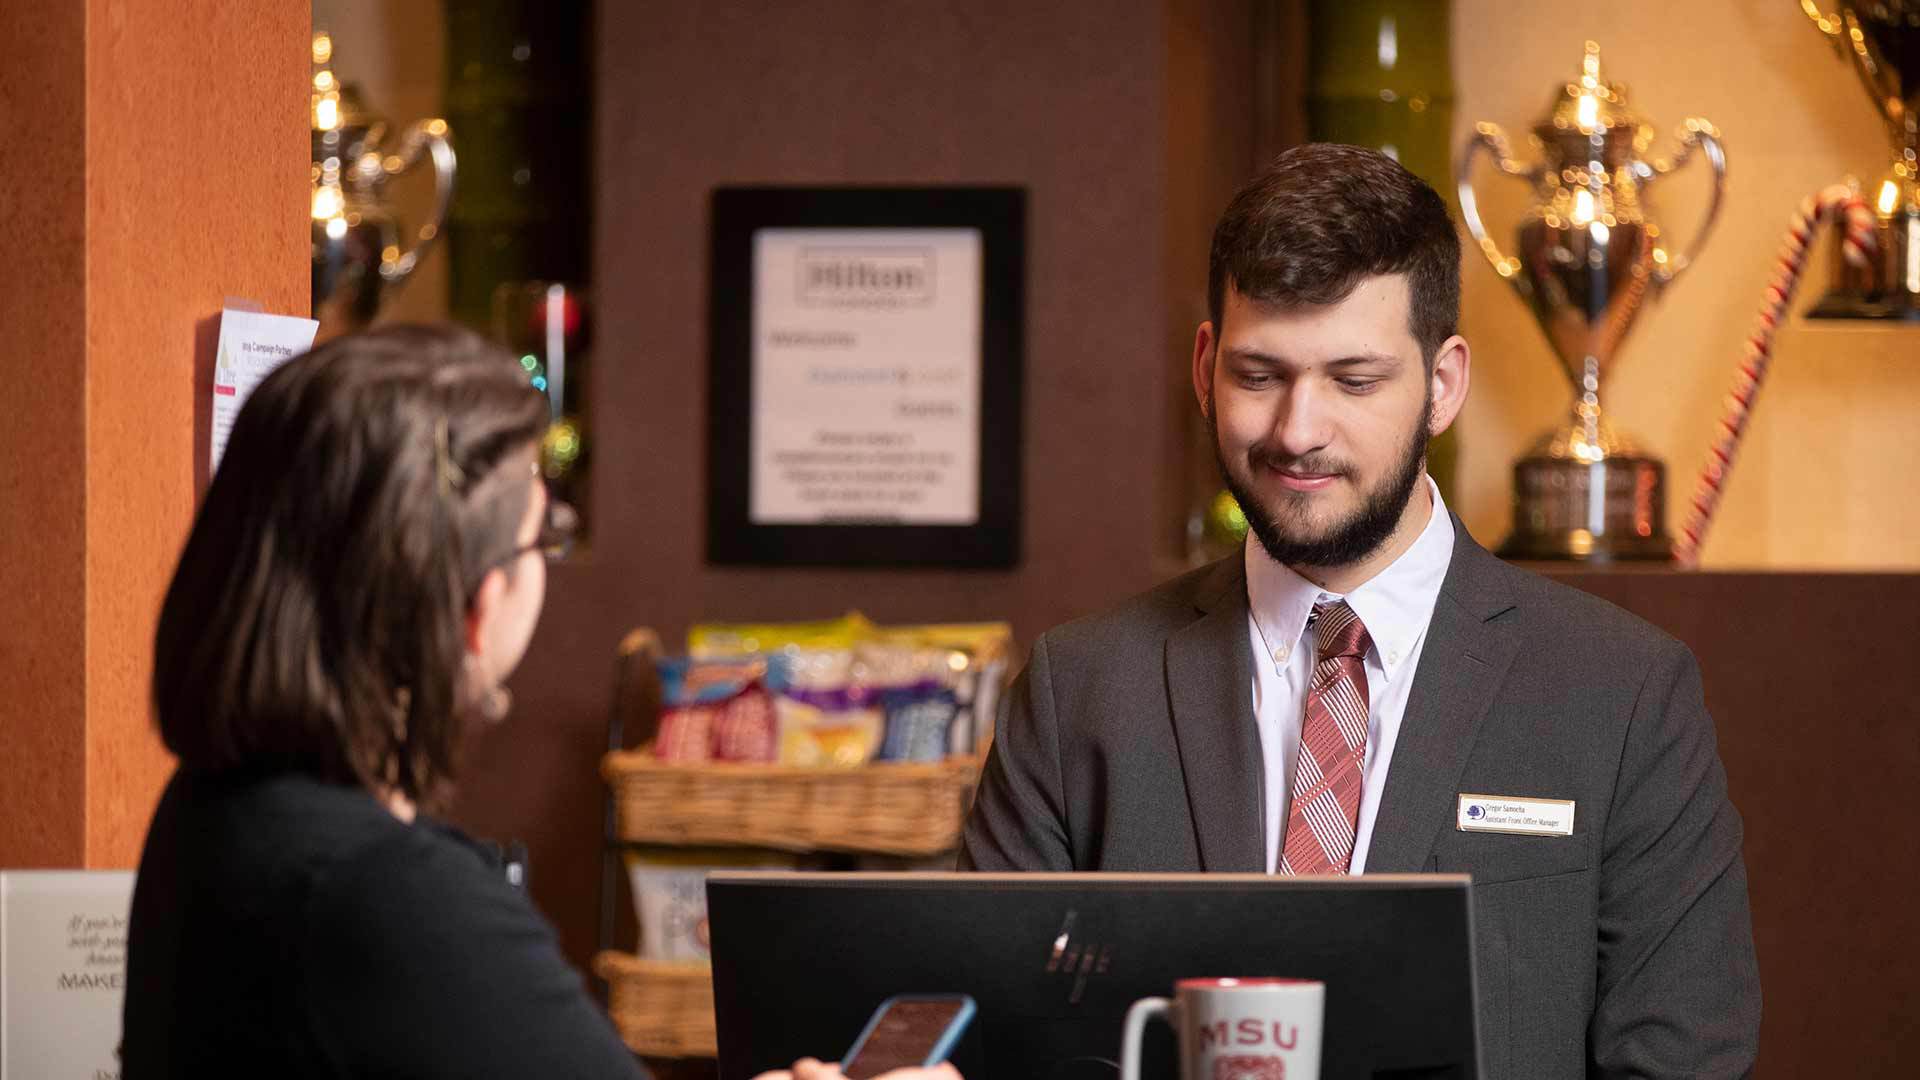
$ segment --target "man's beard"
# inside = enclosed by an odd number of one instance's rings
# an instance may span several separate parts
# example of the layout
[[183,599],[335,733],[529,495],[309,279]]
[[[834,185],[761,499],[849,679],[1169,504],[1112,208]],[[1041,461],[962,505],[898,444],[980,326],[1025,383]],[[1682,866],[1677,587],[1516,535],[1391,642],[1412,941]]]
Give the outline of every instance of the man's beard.
[[[1207,410],[1209,434],[1213,436],[1217,463],[1225,484],[1243,511],[1250,528],[1270,557],[1282,565],[1330,568],[1353,566],[1377,552],[1392,534],[1402,516],[1416,484],[1423,476],[1433,401],[1430,391],[1395,469],[1370,490],[1361,493],[1361,506],[1346,518],[1329,524],[1317,537],[1288,533],[1289,521],[1302,524],[1314,495],[1282,493],[1273,507],[1258,501],[1253,492],[1238,480],[1221,454],[1211,401]],[[1350,475],[1350,470],[1330,459],[1312,455],[1289,461],[1269,458],[1256,448],[1248,452],[1249,467],[1288,466],[1307,472]]]

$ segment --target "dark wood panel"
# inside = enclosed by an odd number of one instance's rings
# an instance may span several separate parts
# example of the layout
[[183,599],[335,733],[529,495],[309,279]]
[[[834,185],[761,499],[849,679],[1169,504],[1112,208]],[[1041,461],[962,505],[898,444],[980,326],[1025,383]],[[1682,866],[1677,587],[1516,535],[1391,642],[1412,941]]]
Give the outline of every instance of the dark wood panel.
[[1744,818],[1756,941],[1765,996],[1760,1073],[1766,1076],[1907,1077],[1920,1067],[1920,1003],[1912,973],[1920,968],[1920,875],[1914,818],[1920,774],[1920,575],[1636,572],[1561,573],[1555,578],[1621,605],[1682,639],[1698,657],[1734,801]]

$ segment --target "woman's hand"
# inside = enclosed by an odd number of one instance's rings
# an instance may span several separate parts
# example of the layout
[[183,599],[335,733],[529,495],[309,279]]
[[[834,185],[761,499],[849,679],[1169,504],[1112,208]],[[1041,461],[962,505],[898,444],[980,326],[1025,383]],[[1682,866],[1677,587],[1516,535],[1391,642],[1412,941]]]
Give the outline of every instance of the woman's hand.
[[[837,1064],[823,1063],[815,1059],[807,1058],[796,1062],[791,1070],[769,1072],[761,1075],[755,1080],[846,1080]],[[951,1065],[945,1063],[932,1068],[908,1068],[891,1071],[881,1076],[878,1080],[962,1080],[961,1074]]]

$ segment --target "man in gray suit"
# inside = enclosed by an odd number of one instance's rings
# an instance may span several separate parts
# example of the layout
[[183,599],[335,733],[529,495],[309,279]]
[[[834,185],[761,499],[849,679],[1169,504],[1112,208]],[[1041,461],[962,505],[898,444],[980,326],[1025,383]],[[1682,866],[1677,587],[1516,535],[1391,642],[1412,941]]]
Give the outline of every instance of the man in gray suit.
[[[1740,840],[1695,662],[1682,644],[1609,604],[1502,563],[1475,543],[1425,475],[1426,442],[1454,422],[1469,390],[1470,348],[1457,333],[1459,244],[1443,201],[1391,159],[1359,148],[1312,145],[1289,151],[1234,199],[1213,236],[1209,320],[1197,329],[1192,379],[1227,481],[1253,529],[1245,550],[1110,610],[1042,634],[1010,694],[963,841],[962,866],[983,870],[1339,873],[1437,871],[1473,874],[1483,1060],[1492,1078],[1744,1076],[1756,1053],[1760,998]],[[1528,817],[1533,835],[1502,831]]]

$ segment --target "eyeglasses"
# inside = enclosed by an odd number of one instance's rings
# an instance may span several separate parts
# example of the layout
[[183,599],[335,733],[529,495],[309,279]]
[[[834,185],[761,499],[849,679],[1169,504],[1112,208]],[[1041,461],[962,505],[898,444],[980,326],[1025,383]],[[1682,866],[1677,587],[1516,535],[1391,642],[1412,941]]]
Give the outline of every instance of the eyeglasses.
[[[480,569],[481,577],[492,570],[510,567],[527,554],[539,551],[548,563],[564,561],[573,552],[580,522],[579,514],[570,504],[553,497],[549,491],[545,512],[533,542],[520,545],[484,564]],[[469,587],[469,600],[478,586],[478,580]],[[544,484],[536,475],[535,484]]]
[[579,514],[570,504],[550,497],[541,526],[533,542],[516,548],[510,558],[516,559],[531,551],[540,551],[549,563],[563,561],[573,552],[579,525]]
[[532,542],[518,546],[487,564],[485,569],[490,570],[509,566],[528,553],[540,552],[549,564],[564,561],[571,553],[574,547],[579,524],[579,515],[569,503],[549,497],[545,514],[535,538]]

